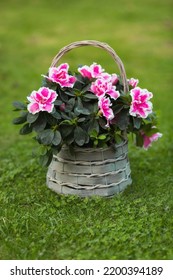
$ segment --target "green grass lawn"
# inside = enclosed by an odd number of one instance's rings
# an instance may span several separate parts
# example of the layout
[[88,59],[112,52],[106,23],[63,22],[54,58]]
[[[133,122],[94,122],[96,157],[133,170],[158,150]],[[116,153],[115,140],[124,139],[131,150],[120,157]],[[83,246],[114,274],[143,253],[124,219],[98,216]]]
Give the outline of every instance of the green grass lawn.
[[[84,1],[72,0],[68,1],[56,0],[31,0],[23,2],[22,0],[1,0],[0,7],[0,73],[1,81],[0,102],[1,106],[0,115],[0,259],[142,259],[173,259],[173,253],[173,105],[173,95],[172,76],[173,64],[172,1],[145,0],[106,0]],[[32,158],[32,151],[35,145],[31,135],[25,137],[18,134],[19,127],[12,125],[12,119],[17,116],[12,110],[12,101],[17,100],[25,101],[32,90],[40,87],[41,75],[46,73],[54,56],[64,46],[74,41],[88,39],[104,41],[111,45],[122,59],[124,63],[128,77],[139,78],[140,86],[153,92],[154,96],[153,101],[155,109],[159,116],[160,129],[164,136],[146,152],[133,146],[131,139],[129,145],[129,156],[131,165],[133,184],[119,195],[109,199],[95,197],[82,199],[74,196],[62,196],[54,193],[46,187],[45,181],[47,169],[39,166],[37,160]],[[68,53],[64,59],[74,68],[79,64],[98,62],[108,71],[117,72],[118,68],[107,53],[102,50],[89,47],[84,47]]]

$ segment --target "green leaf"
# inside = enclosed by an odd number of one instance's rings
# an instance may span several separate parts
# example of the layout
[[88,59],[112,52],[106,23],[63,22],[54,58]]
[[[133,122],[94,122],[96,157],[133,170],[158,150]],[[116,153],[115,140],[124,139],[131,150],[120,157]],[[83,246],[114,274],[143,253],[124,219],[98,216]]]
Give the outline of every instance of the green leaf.
[[89,135],[91,131],[92,132],[94,129],[98,134],[99,130],[99,125],[97,120],[93,118],[94,119],[91,119],[88,123],[88,131]]
[[71,133],[74,129],[75,128],[71,125],[64,125],[66,126],[62,126],[61,129],[61,134],[63,139],[65,139],[68,135],[72,134]]
[[60,106],[63,102],[60,100],[55,100],[54,103],[54,105]]
[[112,107],[114,114],[115,115],[121,111],[123,109],[124,105],[116,104],[118,105],[116,105]]
[[17,110],[23,110],[27,109],[27,105],[19,101],[15,101],[14,100],[13,105]]
[[75,98],[70,98],[68,102],[68,104],[69,104],[73,107],[75,104]]
[[105,130],[109,129],[106,127],[107,122],[106,119],[100,118],[99,118],[98,122],[99,122],[97,130],[99,131],[99,124],[100,126],[100,127],[104,129]]
[[54,116],[54,114],[50,115],[52,114],[46,113],[45,116],[47,123],[51,125],[52,126],[56,125],[57,124],[57,120]]
[[143,130],[146,136],[147,135],[149,137],[158,132],[159,132],[158,128],[154,127],[146,129],[145,126]]
[[124,130],[128,127],[129,121],[129,114],[128,110],[122,110],[121,113],[117,114],[115,117],[115,122],[119,128],[120,130]]
[[97,138],[98,137],[98,133],[94,128],[91,132],[90,130],[90,134],[89,132],[91,138]]
[[73,124],[72,120],[64,120],[62,121],[61,122],[59,125],[61,126],[64,125],[72,125]]
[[19,132],[21,135],[25,135],[31,133],[32,131],[32,126],[31,128],[30,124],[26,123],[28,124],[26,124],[21,128]]
[[71,133],[66,137],[65,136],[65,140],[64,140],[66,144],[70,146],[74,141],[74,135],[75,134]]
[[134,126],[136,129],[140,129],[141,125],[141,120],[142,119],[138,118],[133,117],[133,122]]
[[68,99],[70,100],[68,101],[66,106],[65,109],[66,113],[68,111],[71,111],[73,108],[75,104],[75,100],[76,102],[75,98],[70,98],[72,99]]
[[102,134],[98,136],[98,139],[101,140],[105,140],[106,139],[106,135]]
[[76,107],[80,109],[84,108],[83,107],[82,101],[80,97],[77,97],[77,104],[76,102],[77,106]]
[[81,122],[83,122],[87,119],[84,117],[80,118],[76,121],[80,123]]
[[90,115],[90,111],[85,107],[84,107],[80,98],[79,96],[77,99],[76,106],[74,110],[74,112],[77,116],[81,114],[86,115]]
[[116,144],[120,144],[121,143],[123,139],[121,135],[116,133],[114,137],[115,138],[115,142]]
[[50,162],[51,163],[53,156],[53,154],[51,150],[48,150],[46,154],[42,155],[40,155],[39,159],[39,163],[43,166],[45,166],[43,167],[49,166]]
[[[89,79],[85,77],[81,76],[82,75],[77,73],[76,76],[77,80],[75,84],[75,88],[78,88],[80,83],[80,85],[85,85],[87,81],[88,83],[89,81]],[[79,65],[79,67],[82,67],[82,65]]]
[[33,128],[34,131],[39,132],[44,130],[46,126],[47,122],[45,116],[45,115],[43,112],[39,114],[39,116],[36,121],[32,124]]
[[58,93],[59,91],[59,95],[63,102],[66,103],[68,102],[68,98],[70,98],[66,95],[68,94],[65,94],[64,90],[63,92],[59,89]]
[[139,133],[137,134],[136,135],[136,145],[140,147],[142,147],[144,142],[142,135]]
[[58,146],[61,142],[62,138],[60,132],[59,131],[55,131],[54,134],[54,136],[52,142],[53,145]]
[[95,139],[94,142],[94,146],[95,148],[98,144],[98,139]]
[[82,146],[83,146],[86,140],[87,136],[87,134],[81,127],[77,126],[74,131],[74,139],[77,145]]
[[61,112],[61,117],[66,120],[71,120],[71,119],[68,115],[63,112]]
[[27,116],[27,122],[30,123],[34,123],[37,119],[39,117],[39,113],[35,114],[28,113]]
[[65,95],[66,94],[70,96],[73,96],[74,98],[75,95],[73,91],[72,92],[68,91],[65,91]]
[[76,107],[74,111],[76,114],[77,112],[77,115],[81,114],[86,115],[90,115],[90,111],[86,108],[82,107],[84,108],[80,108]]
[[88,93],[84,95],[85,98],[90,99],[98,100],[98,98],[95,94],[89,93]]
[[52,114],[48,116],[53,116],[55,119],[60,120],[61,118],[61,114],[59,112],[55,111],[52,113],[50,113]]
[[14,118],[12,122],[14,124],[21,124],[25,122],[27,120],[23,120],[23,117],[16,117],[18,118]]
[[69,113],[69,117],[71,120],[73,124],[75,119],[76,120],[77,120],[76,115],[75,116],[74,112],[70,111]]
[[21,124],[25,123],[27,119],[27,114],[29,113],[23,113],[21,116],[14,119],[13,120],[13,124]]
[[54,136],[54,131],[50,129],[45,129],[47,130],[41,131],[38,135],[40,140],[42,144],[47,145],[53,144],[52,143]]
[[82,93],[84,93],[90,90],[91,84],[89,82],[89,84],[82,88]]
[[47,152],[47,147],[42,145],[40,145],[39,150],[40,151],[38,151],[40,155],[45,155]]

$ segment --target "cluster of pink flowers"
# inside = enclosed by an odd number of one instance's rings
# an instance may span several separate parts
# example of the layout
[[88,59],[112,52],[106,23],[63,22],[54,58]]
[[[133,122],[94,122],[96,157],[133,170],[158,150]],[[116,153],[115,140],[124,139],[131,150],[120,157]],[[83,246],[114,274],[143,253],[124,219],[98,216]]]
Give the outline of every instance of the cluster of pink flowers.
[[[27,97],[28,101],[30,101],[30,103],[27,108],[30,113],[35,114],[41,111],[46,111],[50,114],[53,110],[54,106],[53,102],[56,100],[57,96],[58,96],[56,92],[46,87],[42,87],[37,91],[33,91],[29,97]],[[68,74],[69,65],[67,63],[63,63],[65,64],[62,64],[58,67],[53,67],[49,68],[49,71],[48,76],[43,75],[41,75],[54,83],[55,83],[59,84],[62,88],[67,87],[71,88],[73,87],[75,82],[76,82],[76,77],[73,76]]]
[[[94,63],[89,66],[86,65],[78,68],[78,72],[85,78],[89,79],[91,84],[90,91],[96,95],[98,99],[98,104],[99,114],[104,116],[107,121],[107,126],[109,126],[111,121],[115,118],[112,108],[112,102],[120,97],[120,92],[116,89],[116,85],[119,81],[119,77],[115,74],[109,75],[111,74],[106,73],[104,69],[98,64]],[[131,102],[129,105],[129,113],[131,116],[144,119],[148,117],[148,115],[152,113],[152,104],[150,100],[154,94],[145,89],[141,89],[138,85],[139,81],[137,79],[131,78],[128,82],[130,89]],[[57,92],[47,87],[42,87],[36,91],[34,90],[27,98],[30,103],[28,104],[27,109],[31,114],[35,114],[41,111],[46,111],[50,114],[54,108],[54,102],[58,96]],[[77,79],[75,76],[69,75],[68,71],[70,66],[66,63],[62,63],[59,67],[50,67],[49,69],[48,76],[43,75],[47,80],[57,84],[62,88],[73,88],[74,85]],[[141,136],[143,137],[144,145],[145,150],[150,146],[153,141],[155,141],[163,135],[160,133],[156,133],[149,137],[141,131]],[[60,111],[64,111],[65,107],[64,102],[60,107]]]
[[92,92],[98,97],[98,106],[100,110],[100,111],[107,120],[108,122],[114,118],[113,110],[111,108],[112,103],[111,102],[110,98],[116,100],[120,95],[119,91],[116,90],[116,86],[115,85],[118,81],[118,76],[115,74],[111,75],[105,72],[103,68],[95,63],[94,63],[89,66],[85,66],[78,68],[78,70],[81,74],[83,77],[87,77],[89,79],[94,79],[94,80],[91,85],[90,90]]

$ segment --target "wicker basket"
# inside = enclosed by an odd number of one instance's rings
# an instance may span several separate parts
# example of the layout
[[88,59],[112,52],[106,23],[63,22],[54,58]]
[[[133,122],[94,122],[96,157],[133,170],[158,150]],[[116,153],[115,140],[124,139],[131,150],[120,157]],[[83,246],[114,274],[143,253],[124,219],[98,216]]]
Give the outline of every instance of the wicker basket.
[[48,187],[58,193],[78,195],[83,197],[88,196],[94,195],[105,196],[112,196],[124,190],[131,182],[130,171],[130,167],[127,155],[128,151],[128,145],[126,141],[120,145],[116,145],[115,148],[111,147],[105,149],[101,148],[96,149],[80,148],[76,148],[73,155],[70,154],[68,147],[63,147],[61,151],[58,155],[54,156],[51,164],[49,167],[47,175],[47,183]]
[[[126,136],[125,139],[121,144],[113,146],[104,149],[102,148],[93,149],[95,148],[75,148],[73,156],[69,151],[68,147],[63,147],[59,153],[53,157],[53,159],[48,169],[47,176],[47,183],[48,187],[57,193],[77,195],[82,197],[95,195],[109,197],[114,195],[124,190],[127,186],[131,184],[130,167],[128,159],[128,142]],[[91,40],[87,41],[81,41],[72,43],[62,48],[52,61],[51,67],[55,67],[62,56],[69,51],[75,48],[83,46],[92,46],[101,48],[107,51],[118,65],[125,92],[128,92],[128,85],[125,70],[122,62],[113,49],[105,43]]]

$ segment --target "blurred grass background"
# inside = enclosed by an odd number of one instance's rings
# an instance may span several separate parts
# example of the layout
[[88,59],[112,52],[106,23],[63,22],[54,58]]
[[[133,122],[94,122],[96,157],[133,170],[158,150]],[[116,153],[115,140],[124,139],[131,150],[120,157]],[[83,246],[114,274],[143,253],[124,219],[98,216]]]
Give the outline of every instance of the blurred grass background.
[[[173,259],[172,241],[173,221],[173,127],[173,85],[172,81],[173,59],[173,25],[172,16],[173,4],[172,0],[159,1],[155,0],[108,0],[82,1],[72,0],[68,1],[56,0],[29,0],[24,2],[20,0],[1,0],[0,7],[0,68],[1,88],[0,132],[0,209],[1,213],[0,232],[0,259],[7,259]],[[46,169],[41,168],[31,156],[35,143],[31,141],[31,135],[24,137],[18,135],[18,127],[12,126],[12,119],[17,116],[12,110],[12,101],[17,100],[25,101],[27,96],[31,91],[40,87],[41,75],[46,73],[54,56],[64,46],[72,42],[86,39],[99,40],[107,43],[117,52],[124,64],[128,78],[132,77],[140,79],[140,87],[149,89],[154,95],[153,101],[154,107],[159,115],[160,129],[164,136],[147,152],[136,149],[130,142],[129,147],[129,155],[131,164],[133,183],[124,193],[110,200],[99,198],[84,199],[59,196],[48,190],[45,184]],[[62,60],[70,63],[71,70],[79,64],[98,62],[109,72],[118,72],[117,67],[109,55],[102,50],[90,47],[84,47],[68,53]]]

